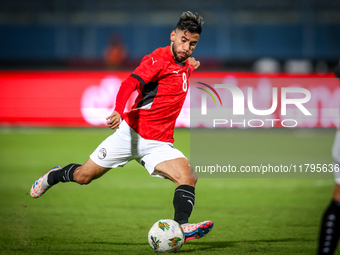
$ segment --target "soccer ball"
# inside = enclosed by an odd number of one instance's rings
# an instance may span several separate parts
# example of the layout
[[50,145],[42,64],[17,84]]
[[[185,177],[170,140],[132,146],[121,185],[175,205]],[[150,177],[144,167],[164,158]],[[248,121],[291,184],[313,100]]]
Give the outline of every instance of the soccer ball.
[[148,240],[150,245],[154,251],[159,253],[176,252],[181,248],[184,243],[185,239],[183,231],[180,225],[176,221],[169,219],[162,219],[155,222],[150,229],[148,235]]

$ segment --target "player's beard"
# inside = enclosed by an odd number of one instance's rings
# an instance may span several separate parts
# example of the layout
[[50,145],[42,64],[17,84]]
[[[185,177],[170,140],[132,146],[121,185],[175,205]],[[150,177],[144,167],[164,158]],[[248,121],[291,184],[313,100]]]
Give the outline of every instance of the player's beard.
[[[187,53],[183,52],[177,52],[175,45],[175,43],[173,43],[172,47],[172,51],[174,55],[174,57],[176,61],[181,63],[186,61],[189,56],[188,57]],[[183,57],[179,56],[179,53],[185,54],[185,57]]]

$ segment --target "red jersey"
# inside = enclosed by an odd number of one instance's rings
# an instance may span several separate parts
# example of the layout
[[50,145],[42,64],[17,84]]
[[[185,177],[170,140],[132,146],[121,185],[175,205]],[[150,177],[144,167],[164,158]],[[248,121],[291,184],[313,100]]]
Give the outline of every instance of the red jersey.
[[[170,142],[174,141],[173,137],[176,119],[179,115],[189,88],[189,77],[193,70],[195,70],[194,66],[189,64],[188,60],[184,63],[180,63],[175,60],[170,50],[170,46],[163,48],[159,48],[150,54],[144,57],[139,65],[127,80],[130,80],[125,87],[129,86],[128,90],[135,86],[131,91],[137,89],[138,95],[130,112],[123,113],[122,117],[132,129],[136,131],[141,136],[146,139]],[[116,111],[120,112],[125,104],[119,95],[124,93],[119,92],[117,96]],[[133,76],[135,82],[130,81]],[[120,90],[124,90],[123,83]]]

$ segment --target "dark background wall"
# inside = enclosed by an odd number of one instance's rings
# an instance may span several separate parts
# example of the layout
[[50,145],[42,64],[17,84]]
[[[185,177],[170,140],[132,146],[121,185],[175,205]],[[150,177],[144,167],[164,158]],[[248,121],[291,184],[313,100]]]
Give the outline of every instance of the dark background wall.
[[244,70],[250,69],[256,60],[271,57],[282,65],[291,59],[308,60],[314,68],[321,63],[328,69],[335,65],[340,57],[340,1],[331,0],[279,0],[253,0],[207,1],[203,0],[187,1],[175,0],[171,1],[103,0],[56,0],[52,1],[34,0],[0,0],[0,69],[49,69],[82,68],[97,69],[106,68],[103,63],[104,53],[112,37],[119,37],[125,46],[127,54],[119,69],[128,69],[135,65],[146,54],[152,52],[156,47],[169,45],[169,35],[183,11],[189,10],[200,13],[205,19],[202,35],[198,46],[194,53],[195,57],[203,59],[207,62],[206,68]]

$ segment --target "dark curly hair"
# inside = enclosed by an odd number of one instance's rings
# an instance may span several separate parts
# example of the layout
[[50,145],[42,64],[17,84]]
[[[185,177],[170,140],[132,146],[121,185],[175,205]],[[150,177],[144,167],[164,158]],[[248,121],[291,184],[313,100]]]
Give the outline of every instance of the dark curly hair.
[[177,29],[184,31],[188,31],[191,33],[196,33],[201,34],[202,28],[202,26],[204,23],[203,17],[201,16],[197,13],[195,14],[190,11],[187,11],[182,13],[181,17],[176,26],[176,30]]

